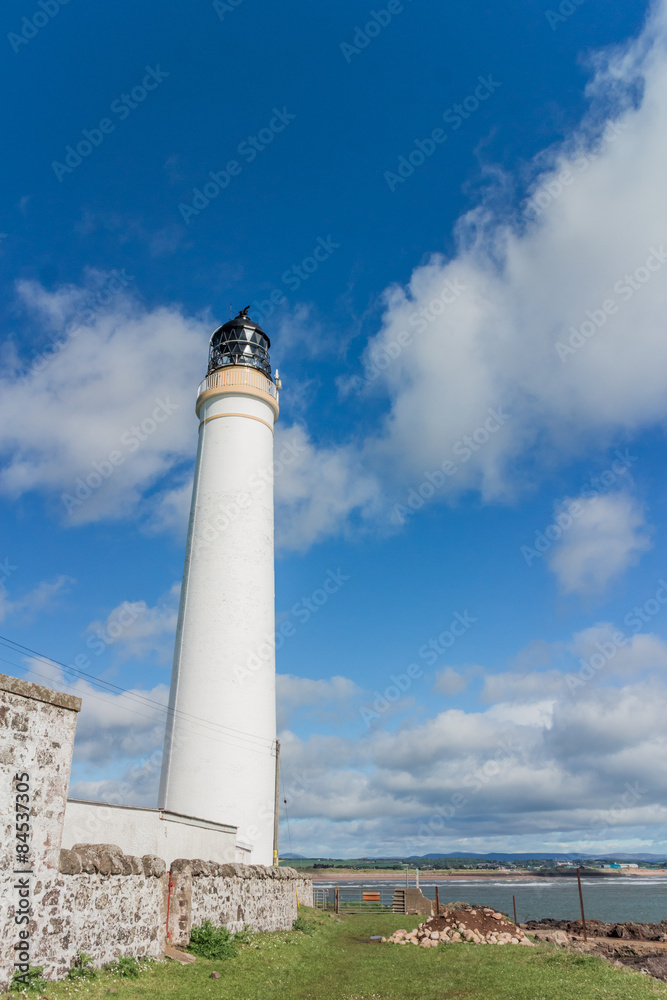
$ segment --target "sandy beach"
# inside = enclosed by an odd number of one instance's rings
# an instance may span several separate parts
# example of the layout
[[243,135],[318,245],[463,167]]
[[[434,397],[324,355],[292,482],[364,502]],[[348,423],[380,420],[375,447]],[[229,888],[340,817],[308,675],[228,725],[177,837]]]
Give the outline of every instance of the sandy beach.
[[[440,879],[468,880],[477,878],[482,879],[496,878],[503,879],[533,880],[537,877],[535,872],[524,870],[487,870],[434,870],[420,871],[420,880],[425,883]],[[362,871],[337,868],[311,871],[304,869],[304,873],[308,873],[314,882],[348,881],[352,879],[365,882],[393,880],[400,881],[405,879],[405,871],[375,869]],[[624,876],[651,877],[667,877],[667,869],[620,869],[617,874]],[[414,869],[410,868],[410,883],[414,884]],[[608,877],[615,877],[615,872]]]

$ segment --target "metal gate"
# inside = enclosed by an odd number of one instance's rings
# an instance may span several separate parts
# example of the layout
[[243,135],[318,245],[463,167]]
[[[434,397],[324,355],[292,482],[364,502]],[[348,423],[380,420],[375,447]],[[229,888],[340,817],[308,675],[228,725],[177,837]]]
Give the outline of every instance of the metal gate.
[[338,912],[350,914],[384,912],[391,911],[391,899],[383,899],[387,894],[386,890],[376,885],[370,886],[338,886]]
[[333,909],[333,904],[334,890],[327,887],[313,886],[313,907],[323,910]]

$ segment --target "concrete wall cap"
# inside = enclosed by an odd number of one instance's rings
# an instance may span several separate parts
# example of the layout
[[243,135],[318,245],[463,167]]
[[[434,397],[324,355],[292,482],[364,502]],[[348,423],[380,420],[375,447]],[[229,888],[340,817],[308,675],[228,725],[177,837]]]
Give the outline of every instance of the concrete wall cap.
[[0,691],[4,691],[32,700],[39,701],[76,712],[81,710],[81,699],[77,697],[20,679],[0,674]]

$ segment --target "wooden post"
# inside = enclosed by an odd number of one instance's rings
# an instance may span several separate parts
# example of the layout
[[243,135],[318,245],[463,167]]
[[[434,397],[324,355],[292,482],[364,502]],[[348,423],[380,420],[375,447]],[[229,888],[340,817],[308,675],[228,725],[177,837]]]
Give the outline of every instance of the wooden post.
[[435,905],[436,915],[439,915],[439,909],[440,911],[439,902],[439,889],[437,885],[435,887]]
[[274,819],[273,846],[273,866],[279,866],[279,802],[280,798],[279,791],[280,765],[280,741],[276,739],[275,744],[276,757],[275,770]]
[[584,911],[583,897],[582,890],[580,874],[580,869],[578,866],[577,871],[578,888],[580,901],[582,923],[583,931],[584,941],[587,941],[587,932]]
[[517,927],[518,925],[517,916],[515,895],[513,895],[513,902],[514,922]]
[[339,888],[340,887],[336,886],[334,892],[334,910],[337,915],[339,912]]

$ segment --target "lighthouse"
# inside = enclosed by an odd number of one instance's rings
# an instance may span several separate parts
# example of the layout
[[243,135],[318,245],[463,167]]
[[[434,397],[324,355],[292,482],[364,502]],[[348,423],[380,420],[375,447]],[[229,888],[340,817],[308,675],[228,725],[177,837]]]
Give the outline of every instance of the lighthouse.
[[237,842],[244,860],[257,864],[272,864],[276,770],[273,478],[273,433],[278,414],[278,378],[271,373],[269,336],[244,311],[212,333],[207,374],[197,390],[196,411],[199,422],[199,436],[178,620],[158,806],[172,814],[237,827]]

